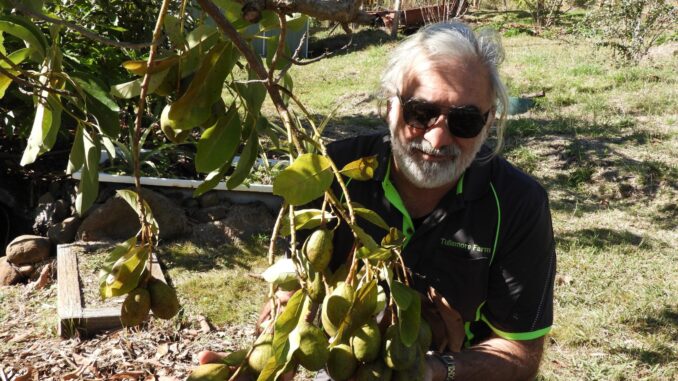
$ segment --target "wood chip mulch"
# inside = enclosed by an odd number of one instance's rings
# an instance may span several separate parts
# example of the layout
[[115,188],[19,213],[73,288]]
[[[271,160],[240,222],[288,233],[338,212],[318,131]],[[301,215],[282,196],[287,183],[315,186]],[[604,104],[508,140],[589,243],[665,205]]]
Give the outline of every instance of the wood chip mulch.
[[184,317],[181,324],[175,321],[150,320],[143,329],[121,330],[105,333],[89,338],[60,339],[56,333],[56,285],[52,284],[42,289],[20,286],[23,290],[14,289],[8,298],[0,288],[0,301],[3,309],[8,308],[11,312],[0,314],[0,381],[16,381],[37,380],[41,381],[82,380],[120,380],[169,381],[184,380],[193,368],[198,365],[197,356],[201,350],[234,350],[251,344],[254,332],[254,325],[234,325],[214,328],[203,316]]

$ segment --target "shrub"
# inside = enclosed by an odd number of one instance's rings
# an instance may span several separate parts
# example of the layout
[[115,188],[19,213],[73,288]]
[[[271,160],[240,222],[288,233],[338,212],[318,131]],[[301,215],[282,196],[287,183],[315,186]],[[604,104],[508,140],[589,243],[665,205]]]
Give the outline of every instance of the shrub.
[[612,48],[617,55],[625,61],[637,63],[642,57],[646,55],[651,47],[659,44],[660,38],[675,26],[678,21],[678,12],[677,7],[667,0],[616,0],[612,1],[604,1],[600,8],[588,15],[583,21],[583,25],[592,27],[592,33],[599,39],[598,44]]

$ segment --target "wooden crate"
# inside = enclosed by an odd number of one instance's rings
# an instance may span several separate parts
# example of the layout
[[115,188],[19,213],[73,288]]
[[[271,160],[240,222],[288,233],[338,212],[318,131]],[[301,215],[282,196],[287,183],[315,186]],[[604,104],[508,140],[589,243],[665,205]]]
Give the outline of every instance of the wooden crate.
[[[87,248],[112,246],[111,243],[76,244],[57,245],[57,306],[59,318],[58,331],[61,337],[68,338],[77,334],[83,337],[90,336],[102,331],[118,329],[122,327],[120,319],[120,307],[85,308],[81,299],[81,284],[78,269],[78,252],[76,248]],[[161,281],[167,282],[156,257],[153,253],[152,275]]]

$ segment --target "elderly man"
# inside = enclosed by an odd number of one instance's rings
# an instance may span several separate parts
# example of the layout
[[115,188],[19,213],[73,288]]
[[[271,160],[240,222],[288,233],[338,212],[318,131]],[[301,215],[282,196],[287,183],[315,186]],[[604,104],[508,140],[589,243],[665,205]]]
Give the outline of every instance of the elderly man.
[[[329,146],[329,154],[339,167],[360,157],[376,155],[379,166],[372,181],[351,181],[348,186],[351,199],[377,212],[392,226],[401,227],[408,239],[402,255],[416,288],[429,297],[432,308],[427,309],[427,317],[434,329],[436,351],[427,353],[427,379],[435,381],[452,380],[525,380],[536,376],[543,348],[544,338],[552,323],[552,300],[556,258],[547,194],[541,186],[483,145],[494,124],[498,132],[497,147],[501,145],[501,133],[507,107],[507,94],[496,70],[503,54],[498,39],[491,32],[475,34],[466,24],[451,22],[429,26],[401,43],[394,51],[382,79],[390,134],[362,136],[334,143]],[[350,233],[340,229],[335,236],[334,268],[345,261],[352,244]],[[365,230],[379,242],[385,232],[365,223]],[[498,104],[501,117],[495,120]]]

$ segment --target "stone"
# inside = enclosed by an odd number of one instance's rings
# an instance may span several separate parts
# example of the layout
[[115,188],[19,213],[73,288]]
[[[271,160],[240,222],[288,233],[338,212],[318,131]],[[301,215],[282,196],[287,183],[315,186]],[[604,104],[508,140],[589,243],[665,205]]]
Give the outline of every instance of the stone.
[[30,278],[34,272],[35,270],[35,266],[31,265],[26,265],[19,267],[16,269],[19,273],[22,276],[26,278]]
[[6,248],[7,261],[17,266],[19,266],[41,262],[49,257],[51,248],[51,244],[48,238],[34,235],[22,235],[14,239]]
[[21,274],[10,264],[6,260],[6,258],[2,257],[4,258],[0,258],[0,286],[7,286],[15,284],[21,282],[22,278]]
[[207,208],[219,205],[220,201],[220,200],[219,196],[217,192],[208,192],[199,197],[199,202],[201,207],[203,208]]
[[68,217],[61,222],[52,226],[48,231],[48,236],[52,243],[57,244],[63,244],[70,243],[74,242],[76,234],[80,225],[81,221],[78,217]]
[[[138,232],[140,227],[137,214],[124,200],[116,195],[108,199],[104,204],[92,211],[87,215],[78,229],[76,236],[79,240],[90,241],[122,240],[130,238]],[[178,238],[191,233],[191,228],[183,210],[170,201],[167,197],[148,189],[142,189],[143,198],[148,203],[159,226],[161,239],[169,239]]]
[[223,219],[227,216],[228,212],[229,206],[215,206],[206,208],[191,210],[190,217],[200,223],[205,223],[209,222]]

